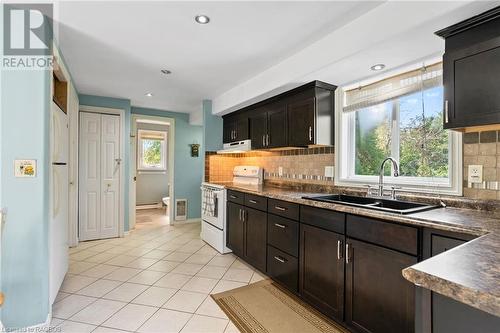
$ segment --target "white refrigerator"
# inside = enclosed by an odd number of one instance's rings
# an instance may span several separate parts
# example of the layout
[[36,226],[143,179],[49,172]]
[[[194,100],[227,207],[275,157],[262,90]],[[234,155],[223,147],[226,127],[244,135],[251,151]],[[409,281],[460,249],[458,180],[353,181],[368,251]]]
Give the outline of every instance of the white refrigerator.
[[68,148],[69,144],[68,123],[68,116],[52,101],[51,106],[50,135],[50,174],[49,176],[50,186],[49,231],[49,287],[50,305],[54,302],[68,269],[69,256],[68,241],[68,194],[69,190],[68,165]]

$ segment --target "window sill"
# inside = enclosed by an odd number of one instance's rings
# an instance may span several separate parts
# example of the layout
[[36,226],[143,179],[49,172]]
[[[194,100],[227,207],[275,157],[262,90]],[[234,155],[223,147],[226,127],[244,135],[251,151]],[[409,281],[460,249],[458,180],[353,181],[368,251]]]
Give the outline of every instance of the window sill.
[[148,169],[138,169],[137,172],[139,175],[156,174],[156,175],[161,174],[167,174],[167,170],[163,169],[162,170],[152,169],[154,170]]

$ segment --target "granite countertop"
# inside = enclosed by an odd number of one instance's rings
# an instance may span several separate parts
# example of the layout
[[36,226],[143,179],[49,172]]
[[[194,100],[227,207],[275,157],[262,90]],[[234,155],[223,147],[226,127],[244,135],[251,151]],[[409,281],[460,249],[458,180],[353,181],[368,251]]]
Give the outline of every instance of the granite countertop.
[[448,207],[404,215],[344,205],[302,199],[303,196],[316,195],[320,193],[302,192],[297,190],[267,186],[248,186],[230,183],[216,183],[230,189],[251,193],[271,198],[327,209],[397,222],[404,224],[470,234],[477,237],[472,241],[416,264],[403,270],[402,274],[408,280],[419,286],[439,293],[494,315],[500,316],[500,217],[495,213],[488,211]]

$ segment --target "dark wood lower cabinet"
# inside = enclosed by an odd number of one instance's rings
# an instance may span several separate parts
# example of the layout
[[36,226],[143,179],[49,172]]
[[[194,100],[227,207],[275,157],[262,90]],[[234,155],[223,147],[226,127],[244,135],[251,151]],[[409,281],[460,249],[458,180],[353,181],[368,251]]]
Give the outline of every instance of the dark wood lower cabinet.
[[266,271],[266,258],[267,236],[267,213],[265,212],[250,208],[244,207],[244,222],[246,230],[246,235],[245,240],[246,244],[245,249],[245,259],[251,264],[262,271]]
[[304,224],[300,224],[300,237],[299,292],[304,299],[315,306],[324,313],[341,321],[343,320],[344,302],[344,263],[343,258],[344,240],[344,236],[336,233]]
[[298,289],[298,259],[286,253],[269,245],[268,247],[267,266],[267,271],[268,275],[279,282],[292,292],[297,293]]
[[346,253],[346,303],[345,316],[347,325],[359,332],[386,333],[395,332],[393,333],[415,332],[415,288],[413,284],[403,278],[401,271],[405,268],[417,263],[416,257],[367,243],[347,238]]
[[232,202],[227,202],[227,245],[237,256],[244,257],[245,235],[245,228],[244,223],[242,219],[243,206]]

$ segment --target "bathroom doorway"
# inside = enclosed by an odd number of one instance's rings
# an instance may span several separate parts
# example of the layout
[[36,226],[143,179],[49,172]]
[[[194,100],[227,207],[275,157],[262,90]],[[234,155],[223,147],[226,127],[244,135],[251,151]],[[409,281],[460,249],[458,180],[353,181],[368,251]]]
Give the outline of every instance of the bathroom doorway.
[[169,118],[133,115],[131,127],[131,149],[132,183],[130,196],[131,207],[130,225],[131,229],[143,225],[155,223],[170,224],[172,220],[173,184],[173,160],[174,156],[173,131],[174,121]]

